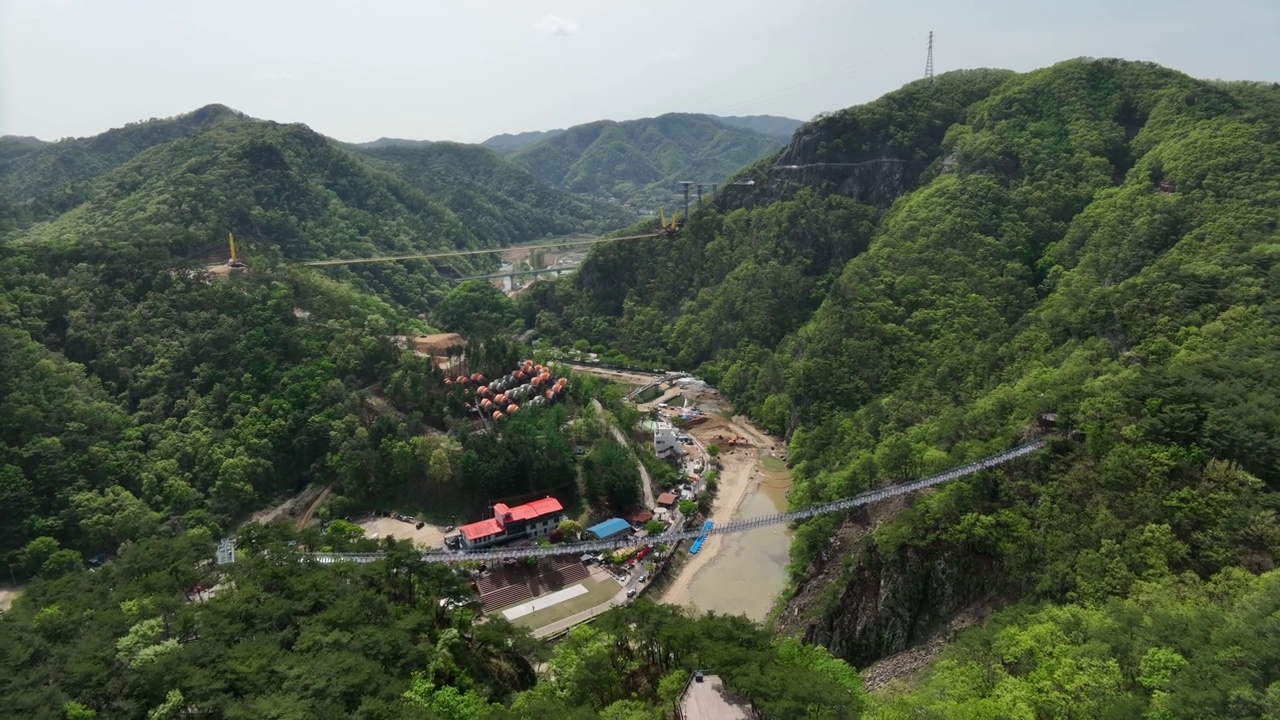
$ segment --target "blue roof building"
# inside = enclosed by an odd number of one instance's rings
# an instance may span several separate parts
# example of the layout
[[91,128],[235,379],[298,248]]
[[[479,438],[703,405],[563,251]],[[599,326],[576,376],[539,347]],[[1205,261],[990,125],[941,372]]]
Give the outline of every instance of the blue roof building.
[[602,540],[616,536],[631,530],[630,524],[625,520],[618,518],[613,518],[587,528],[587,533],[597,539]]

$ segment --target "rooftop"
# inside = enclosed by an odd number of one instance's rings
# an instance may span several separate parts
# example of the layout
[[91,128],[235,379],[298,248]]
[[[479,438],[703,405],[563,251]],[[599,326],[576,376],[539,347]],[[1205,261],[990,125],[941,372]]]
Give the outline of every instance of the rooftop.
[[512,507],[499,503],[495,504],[494,509],[496,514],[504,516],[510,512],[511,520],[521,521],[534,519],[546,515],[562,512],[563,508],[562,504],[554,498],[549,497],[533,501],[529,503]]
[[547,497],[533,502],[512,507],[499,503],[494,505],[495,517],[461,526],[459,530],[467,539],[472,541],[500,533],[505,526],[496,518],[500,516],[511,521],[526,521],[553,514],[563,512],[563,505],[553,497]]
[[663,492],[658,497],[656,502],[660,505],[672,505],[676,503],[677,499],[676,495],[670,492]]
[[631,530],[631,526],[627,521],[620,518],[612,518],[587,528],[587,532],[601,539],[604,539]]
[[500,533],[504,527],[493,518],[489,518],[481,521],[461,526],[459,530],[467,539],[472,541]]

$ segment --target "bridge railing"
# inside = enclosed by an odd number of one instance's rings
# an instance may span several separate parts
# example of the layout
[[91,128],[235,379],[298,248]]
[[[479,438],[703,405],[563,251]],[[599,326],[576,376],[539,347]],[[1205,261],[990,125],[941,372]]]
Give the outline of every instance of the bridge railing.
[[[1023,445],[975,462],[907,483],[868,491],[851,497],[791,511],[690,530],[672,531],[638,541],[630,538],[570,543],[549,546],[472,551],[433,551],[422,554],[423,561],[450,563],[485,562],[575,554],[595,553],[622,549],[639,545],[668,544],[704,536],[732,533],[800,520],[856,508],[917,491],[976,473],[1022,457],[1043,448],[1047,443],[1042,439],[1036,439]],[[346,562],[367,563],[386,557],[380,552],[356,553],[314,553],[309,556],[320,563]]]

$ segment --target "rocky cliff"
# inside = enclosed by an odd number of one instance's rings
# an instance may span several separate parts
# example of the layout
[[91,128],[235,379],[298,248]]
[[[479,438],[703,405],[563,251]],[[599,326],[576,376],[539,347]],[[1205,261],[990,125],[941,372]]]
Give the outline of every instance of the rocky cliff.
[[1007,71],[973,70],[946,74],[933,83],[923,81],[912,83],[874,102],[850,108],[817,119],[799,128],[785,149],[741,171],[724,186],[717,199],[721,208],[750,208],[789,198],[802,188],[813,188],[824,194],[839,194],[873,206],[888,207],[895,199],[918,188],[942,167],[943,141],[949,127],[965,119],[970,107],[1011,76]]
[[922,546],[902,545],[885,553],[870,535],[880,523],[889,521],[906,503],[902,501],[858,512],[836,530],[829,545],[797,584],[797,590],[780,611],[775,622],[775,631],[828,647],[832,653],[861,668],[908,649],[946,627],[949,620],[961,611],[999,599],[998,565],[992,557],[949,543],[935,543]]

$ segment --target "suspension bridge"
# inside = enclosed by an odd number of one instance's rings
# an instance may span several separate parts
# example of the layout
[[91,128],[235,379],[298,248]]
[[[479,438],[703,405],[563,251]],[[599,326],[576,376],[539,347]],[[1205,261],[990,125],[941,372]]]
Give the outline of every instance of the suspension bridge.
[[321,266],[401,261],[408,260],[435,259],[475,255],[499,253],[515,249],[540,249],[563,248],[579,246],[588,246],[601,243],[656,238],[666,235],[660,232],[633,236],[619,237],[594,238],[578,240],[563,240],[544,243],[515,245],[496,248],[442,251],[403,255],[396,255],[365,258],[331,259],[305,262],[301,264],[309,266]]
[[[1007,463],[1043,449],[1047,443],[1046,439],[1038,438],[1017,447],[959,467],[907,483],[869,491],[851,497],[798,510],[731,522],[706,528],[672,531],[639,541],[630,538],[566,543],[544,547],[528,547],[469,551],[433,551],[422,554],[423,561],[447,563],[488,562],[567,555],[577,555],[622,549],[640,544],[671,543],[708,536],[742,532],[762,527],[807,519],[826,514],[841,512],[873,504],[955,480]],[[386,552],[364,552],[360,553],[311,553],[307,557],[321,564],[345,562],[368,563],[384,559]],[[222,540],[217,557],[218,564],[234,563],[234,539]]]

